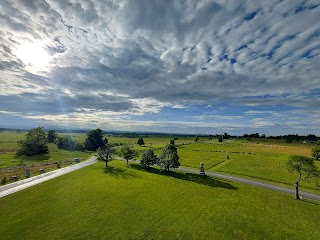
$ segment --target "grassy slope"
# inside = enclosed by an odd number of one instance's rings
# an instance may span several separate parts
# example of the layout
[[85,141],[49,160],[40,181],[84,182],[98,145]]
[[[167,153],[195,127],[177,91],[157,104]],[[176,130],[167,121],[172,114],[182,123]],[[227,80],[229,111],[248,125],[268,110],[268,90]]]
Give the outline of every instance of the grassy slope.
[[125,166],[124,162],[115,161],[111,163],[112,168],[106,175],[103,171],[103,163],[98,163],[91,166],[0,199],[0,218],[2,222],[0,226],[0,235],[2,240],[9,239],[320,239],[320,206],[316,203],[301,201],[295,201],[292,196],[251,186],[188,174],[174,174],[170,176],[163,175],[157,169],[151,173],[140,170],[138,165],[132,164],[131,168]]

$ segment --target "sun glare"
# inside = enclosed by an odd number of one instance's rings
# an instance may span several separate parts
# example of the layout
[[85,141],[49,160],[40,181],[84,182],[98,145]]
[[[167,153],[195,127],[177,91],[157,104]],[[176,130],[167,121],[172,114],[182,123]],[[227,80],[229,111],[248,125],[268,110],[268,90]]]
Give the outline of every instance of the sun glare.
[[26,64],[28,69],[30,70],[37,71],[43,71],[47,69],[52,58],[45,50],[44,48],[44,44],[40,41],[37,41],[33,42],[25,42],[21,44],[18,48],[16,52],[17,57],[25,64]]

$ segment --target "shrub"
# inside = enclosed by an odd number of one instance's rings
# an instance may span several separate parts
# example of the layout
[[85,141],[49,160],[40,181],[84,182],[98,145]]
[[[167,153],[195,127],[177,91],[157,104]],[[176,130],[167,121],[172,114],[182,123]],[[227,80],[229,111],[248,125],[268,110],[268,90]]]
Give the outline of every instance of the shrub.
[[5,177],[3,177],[1,181],[2,186],[3,185],[7,183],[7,178]]

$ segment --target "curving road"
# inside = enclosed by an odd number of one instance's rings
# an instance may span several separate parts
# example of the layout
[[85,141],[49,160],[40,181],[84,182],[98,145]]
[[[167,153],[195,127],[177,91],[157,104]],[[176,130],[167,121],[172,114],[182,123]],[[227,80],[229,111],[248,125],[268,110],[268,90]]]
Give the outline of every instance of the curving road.
[[96,162],[98,158],[94,156],[89,159],[89,160],[76,164],[63,168],[49,172],[39,175],[26,179],[8,184],[0,187],[0,198],[16,192],[38,184],[49,180],[60,176],[70,172],[74,171],[92,164]]
[[[206,175],[223,179],[239,182],[256,186],[274,190],[291,194],[295,195],[295,191],[293,186],[292,189],[279,186],[272,184],[270,184],[253,180],[251,180],[239,177],[226,175],[218,173],[208,172],[206,172]],[[306,198],[315,200],[320,201],[320,195],[310,193],[301,191],[299,191],[299,195]],[[199,170],[190,169],[190,168],[179,167],[177,170],[193,173],[199,173]]]

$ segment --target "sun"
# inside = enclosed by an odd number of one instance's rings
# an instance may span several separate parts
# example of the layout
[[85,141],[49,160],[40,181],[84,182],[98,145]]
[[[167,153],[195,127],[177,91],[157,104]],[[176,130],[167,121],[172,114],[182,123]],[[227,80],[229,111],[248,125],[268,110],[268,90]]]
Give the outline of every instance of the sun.
[[16,56],[27,66],[28,70],[36,71],[36,72],[40,71],[44,71],[48,68],[49,64],[53,57],[49,55],[45,49],[45,45],[43,42],[39,41],[35,41],[33,42],[24,42],[20,44],[16,51]]

